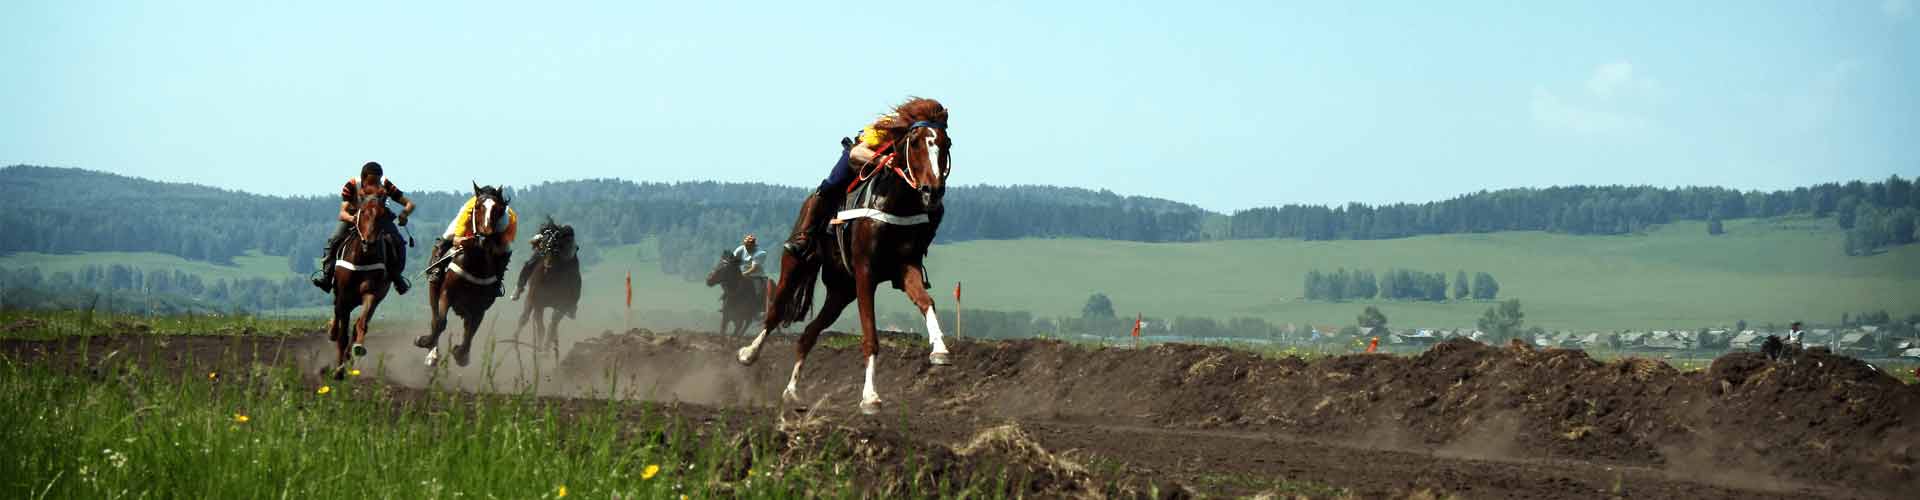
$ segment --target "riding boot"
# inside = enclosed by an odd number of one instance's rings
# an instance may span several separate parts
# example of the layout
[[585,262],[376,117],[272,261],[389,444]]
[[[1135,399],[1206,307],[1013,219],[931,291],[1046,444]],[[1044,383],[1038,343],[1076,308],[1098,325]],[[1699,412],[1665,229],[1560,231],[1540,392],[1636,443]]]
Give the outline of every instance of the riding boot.
[[401,245],[399,250],[393,252],[388,261],[392,263],[389,267],[392,284],[396,293],[404,296],[409,290],[411,285],[405,274],[406,254],[404,245]]
[[819,227],[831,212],[831,207],[836,198],[827,190],[816,189],[803,203],[792,233],[783,246],[784,251],[803,260],[810,260],[814,253],[814,240],[820,234]]
[[311,280],[312,284],[327,293],[331,293],[333,275],[332,271],[334,258],[333,253],[339,241],[330,239],[320,258],[316,273]]

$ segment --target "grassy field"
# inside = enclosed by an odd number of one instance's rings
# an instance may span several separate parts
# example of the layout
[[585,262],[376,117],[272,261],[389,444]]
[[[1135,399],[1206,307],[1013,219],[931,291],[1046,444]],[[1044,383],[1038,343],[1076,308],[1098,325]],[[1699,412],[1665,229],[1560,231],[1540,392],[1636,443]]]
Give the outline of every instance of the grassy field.
[[612,402],[587,404],[587,411],[561,412],[556,402],[526,397],[475,397],[437,390],[397,403],[389,388],[378,382],[321,383],[304,380],[287,367],[232,373],[173,373],[135,369],[98,380],[5,361],[0,364],[0,439],[10,451],[0,467],[0,488],[11,498],[135,498],[189,495],[200,498],[535,498],[705,498],[720,494],[740,498],[786,498],[805,495],[854,496],[853,477],[835,474],[827,462],[737,470],[744,452],[757,464],[779,464],[768,432],[746,432],[725,439],[694,431],[704,423],[651,413],[646,405]]
[[[1397,326],[1471,327],[1488,303],[1366,301],[1335,303],[1301,301],[1303,275],[1311,269],[1362,268],[1382,272],[1397,267],[1432,272],[1489,271],[1501,282],[1501,297],[1522,299],[1528,324],[1555,329],[1692,328],[1746,321],[1755,326],[1801,321],[1835,323],[1842,313],[1884,309],[1898,316],[1920,311],[1920,246],[1906,246],[1873,256],[1847,257],[1838,250],[1842,232],[1828,219],[1728,220],[1726,235],[1707,236],[1703,222],[1676,223],[1633,236],[1574,236],[1532,232],[1427,236],[1394,240],[1354,241],[1259,240],[1166,244],[1067,239],[980,241],[936,245],[928,263],[942,309],[950,309],[953,281],[965,282],[967,308],[1033,312],[1037,316],[1077,316],[1090,293],[1106,292],[1122,315],[1258,317],[1278,323],[1348,325],[1365,305],[1379,305]],[[587,270],[582,318],[589,329],[635,326],[711,328],[719,290],[660,273],[647,244],[603,249],[603,261]],[[283,257],[251,256],[230,268],[145,254],[13,255],[0,257],[0,267],[41,266],[47,273],[91,263],[124,262],[178,267],[212,277],[239,275],[287,276]],[[416,293],[384,305],[382,317],[409,318],[425,313],[425,303]],[[882,314],[912,312],[903,294],[885,289],[879,301]],[[625,273],[633,272],[634,304],[631,324],[622,302]],[[854,327],[850,314],[837,327]]]

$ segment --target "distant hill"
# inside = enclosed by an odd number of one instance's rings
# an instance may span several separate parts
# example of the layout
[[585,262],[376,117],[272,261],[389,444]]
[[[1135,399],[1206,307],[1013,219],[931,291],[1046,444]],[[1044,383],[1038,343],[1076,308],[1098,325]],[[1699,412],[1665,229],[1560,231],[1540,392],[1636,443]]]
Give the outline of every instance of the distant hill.
[[[1602,186],[1505,189],[1416,204],[1322,206],[1293,204],[1220,214],[1175,201],[1053,186],[958,186],[947,193],[949,211],[939,236],[941,242],[1035,238],[1075,238],[1145,242],[1170,242],[1280,238],[1319,240],[1399,238],[1420,235],[1526,230],[1581,235],[1635,234],[1655,225],[1688,220],[1726,220],[1794,215],[1838,218],[1850,254],[1914,242],[1914,214],[1920,203],[1914,183],[1896,176],[1881,182],[1828,184],[1771,192],[1745,192],[1713,187],[1673,188]],[[181,183],[166,183],[94,171],[21,165],[0,169],[0,197],[11,201],[0,220],[9,233],[0,243],[0,253],[155,252],[222,264],[250,252],[290,256],[289,270],[305,272],[331,228],[336,202],[331,196],[293,197],[267,196]],[[603,246],[658,241],[662,271],[684,277],[704,272],[714,256],[750,231],[778,241],[789,228],[805,189],[754,183],[637,183],[613,178],[540,183],[510,190],[510,198],[529,223],[549,215],[579,228],[586,243]],[[467,194],[416,190],[416,238],[431,241]]]

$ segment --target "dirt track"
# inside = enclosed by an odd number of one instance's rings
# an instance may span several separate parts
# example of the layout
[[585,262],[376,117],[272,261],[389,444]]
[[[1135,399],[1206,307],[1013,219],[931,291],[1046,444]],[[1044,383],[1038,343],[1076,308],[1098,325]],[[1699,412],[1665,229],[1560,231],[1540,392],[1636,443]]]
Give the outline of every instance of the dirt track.
[[[1366,497],[1398,497],[1425,491],[1471,498],[1898,498],[1920,486],[1913,464],[1919,451],[1920,386],[1908,386],[1850,359],[1813,353],[1793,364],[1773,364],[1744,353],[1723,357],[1707,371],[1682,374],[1654,360],[1597,363],[1578,351],[1496,348],[1465,342],[1443,344],[1418,357],[1355,355],[1314,360],[1269,359],[1222,348],[1166,344],[1145,349],[1093,349],[1046,341],[955,342],[953,367],[927,365],[924,344],[905,336],[887,337],[877,383],[889,406],[879,417],[862,417],[852,410],[862,370],[857,349],[817,348],[809,360],[801,392],[820,401],[804,416],[776,404],[792,362],[792,346],[783,339],[769,346],[757,365],[741,367],[731,356],[743,340],[695,334],[661,335],[636,330],[572,344],[558,369],[512,348],[497,352],[492,369],[473,366],[440,375],[440,385],[507,390],[537,378],[542,394],[573,397],[617,395],[678,404],[667,407],[692,416],[731,414],[750,427],[803,420],[849,430],[890,447],[887,456],[949,456],[990,435],[1004,437],[1002,452],[1032,448],[1040,475],[1065,481],[1084,474],[1049,470],[1061,462],[1115,465],[1086,468],[1094,476],[1122,475],[1208,495],[1251,495],[1300,482],[1344,488]],[[227,363],[235,344],[266,352],[283,345],[292,354],[263,361],[311,365],[324,351],[319,338],[170,337],[118,337],[90,340],[89,352],[162,350],[192,363]],[[409,339],[393,334],[370,346],[383,356],[368,361],[389,381],[417,387],[429,382]],[[53,361],[77,344],[4,343],[7,355]],[[1073,488],[1035,487],[1042,494],[1072,494]]]

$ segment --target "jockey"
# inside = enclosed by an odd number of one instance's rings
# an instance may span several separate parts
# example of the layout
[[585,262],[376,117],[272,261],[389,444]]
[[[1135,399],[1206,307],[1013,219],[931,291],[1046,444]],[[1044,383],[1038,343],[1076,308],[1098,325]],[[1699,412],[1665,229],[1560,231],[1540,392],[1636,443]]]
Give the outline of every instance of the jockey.
[[732,251],[732,255],[741,261],[740,271],[743,276],[755,280],[766,279],[764,272],[764,264],[767,252],[757,247],[757,238],[752,234],[747,234],[743,239],[741,245]]
[[[510,245],[515,238],[517,227],[517,212],[509,205],[505,210],[505,216],[498,220],[493,221],[493,232],[494,240],[486,247],[496,256],[493,260],[496,265],[492,275],[500,278],[494,284],[496,296],[504,296],[505,276],[512,253]],[[452,223],[447,228],[437,245],[436,255],[445,255],[456,241],[475,236],[473,229],[473,218],[479,202],[478,196],[473,196],[467,200]]]
[[829,174],[803,203],[799,219],[788,241],[783,244],[784,252],[806,259],[811,257],[813,237],[819,224],[837,209],[850,184],[857,179],[858,172],[874,160],[880,149],[885,147],[911,127],[912,122],[903,117],[901,111],[909,107],[930,107],[944,113],[944,109],[935,99],[913,98],[869,124],[853,139],[842,139],[842,152]]
[[[331,292],[336,247],[353,225],[354,215],[358,208],[356,202],[363,186],[376,186],[388,196],[389,200],[400,203],[403,207],[397,218],[391,215],[378,223],[379,229],[399,235],[398,226],[405,226],[409,216],[415,209],[414,203],[388,179],[384,177],[382,166],[376,162],[369,162],[363,165],[359,177],[349,179],[341,189],[341,205],[336,217],[339,222],[335,231],[329,238],[320,261],[318,275],[312,278],[312,283],[324,291]],[[397,293],[404,295],[410,287],[404,276],[405,258],[388,263],[389,275]]]
[[[530,257],[528,262],[534,262],[541,258],[549,249],[542,245],[550,238],[554,237],[554,233],[559,231],[559,227],[545,227],[529,239],[528,243],[534,252]],[[509,300],[515,301],[519,300],[527,285],[534,266],[524,266],[516,283],[516,289]],[[548,224],[552,224],[552,217],[548,216]]]

